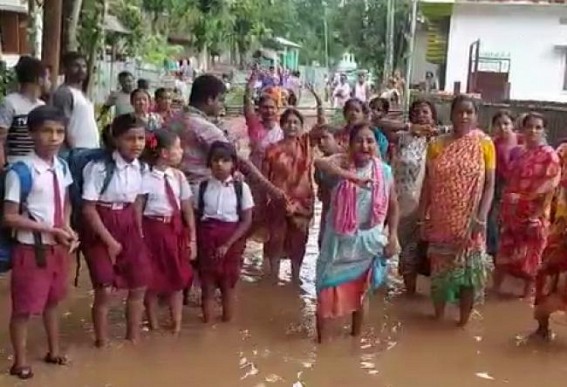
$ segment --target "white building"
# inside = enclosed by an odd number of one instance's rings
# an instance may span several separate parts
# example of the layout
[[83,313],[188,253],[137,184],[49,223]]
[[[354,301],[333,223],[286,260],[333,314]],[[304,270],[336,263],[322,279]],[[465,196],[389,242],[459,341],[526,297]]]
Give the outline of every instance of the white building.
[[[567,102],[567,2],[559,0],[421,0],[422,6],[431,9],[432,6],[451,7],[447,42],[444,81],[446,91],[452,91],[456,82],[460,82],[462,92],[466,91],[491,94],[493,99],[501,99],[503,93],[511,99]],[[475,50],[470,57],[469,52],[474,41],[479,41],[478,62]],[[471,67],[473,75],[469,76],[469,60],[472,56]]]

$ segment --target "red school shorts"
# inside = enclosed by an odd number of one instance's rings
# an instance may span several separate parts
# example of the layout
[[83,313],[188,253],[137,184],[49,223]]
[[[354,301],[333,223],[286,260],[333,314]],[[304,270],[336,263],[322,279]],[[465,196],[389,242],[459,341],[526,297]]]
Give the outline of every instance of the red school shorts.
[[17,244],[12,251],[11,293],[12,305],[12,314],[17,315],[35,315],[43,313],[46,307],[56,305],[65,298],[67,292],[69,267],[69,255],[66,247],[58,245],[45,246],[46,267],[38,267],[36,259],[35,247],[31,245]]

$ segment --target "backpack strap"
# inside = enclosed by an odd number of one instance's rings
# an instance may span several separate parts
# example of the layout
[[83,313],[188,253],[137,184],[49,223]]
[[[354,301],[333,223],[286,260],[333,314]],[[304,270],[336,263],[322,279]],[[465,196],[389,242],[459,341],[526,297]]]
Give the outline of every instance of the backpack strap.
[[242,207],[243,187],[243,182],[239,180],[235,180],[234,183],[234,188],[236,196],[237,204],[237,213],[239,217],[240,221],[242,218]]
[[107,157],[104,159],[105,171],[105,176],[103,182],[102,187],[99,194],[101,195],[105,193],[109,187],[111,181],[113,176],[114,176],[116,169],[116,164],[113,158],[111,157]]
[[[14,171],[18,176],[20,184],[20,213],[24,212],[26,206],[25,204],[32,188],[32,174],[30,168],[24,162],[20,161],[13,164],[9,167],[11,171]],[[46,267],[46,257],[42,242],[41,233],[39,232],[33,232],[34,243],[34,247],[36,258],[36,262],[38,267],[42,268]],[[35,219],[28,213],[29,218],[35,221]]]
[[208,180],[203,180],[205,181],[200,182],[198,192],[198,205],[197,210],[198,208],[199,219],[201,218],[204,212],[205,204],[204,200],[204,196],[208,186]]

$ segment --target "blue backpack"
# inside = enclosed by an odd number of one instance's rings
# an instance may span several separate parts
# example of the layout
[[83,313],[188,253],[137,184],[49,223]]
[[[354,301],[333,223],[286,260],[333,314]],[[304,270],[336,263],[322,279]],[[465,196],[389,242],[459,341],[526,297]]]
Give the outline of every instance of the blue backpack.
[[[11,171],[16,173],[20,182],[20,213],[24,212],[24,205],[32,189],[32,174],[30,169],[25,163],[20,161],[8,166],[1,171],[0,176],[0,196],[2,201],[2,205],[0,211],[0,219],[4,219],[4,201],[6,190],[5,184],[7,174]],[[10,270],[12,266],[12,249],[14,242],[14,234],[11,229],[3,227],[0,231],[0,273],[4,273]],[[36,248],[36,260],[39,267],[45,267],[45,253],[42,248],[41,233],[33,232],[34,244]]]
[[[86,149],[72,150],[68,156],[68,161],[69,167],[73,181],[69,191],[70,199],[73,208],[71,221],[73,229],[78,230],[79,226],[83,224],[82,213],[83,199],[82,199],[84,180],[83,169],[91,162],[104,162],[105,168],[105,175],[102,187],[99,193],[101,195],[105,193],[108,188],[116,170],[116,164],[112,155],[112,151],[104,148],[98,148],[94,149]],[[80,251],[78,250],[76,255],[77,260],[75,280],[75,286],[78,286],[79,274],[81,268]],[[145,163],[140,163],[141,173],[145,168]]]
[[116,165],[111,153],[109,150],[100,148],[88,149],[73,150],[69,153],[68,160],[69,167],[73,181],[69,191],[70,199],[73,208],[72,225],[75,229],[80,224],[82,211],[82,205],[83,201],[82,196],[84,181],[83,171],[87,164],[91,162],[97,162],[104,161],[106,174],[100,194],[102,194],[107,190],[116,169]]

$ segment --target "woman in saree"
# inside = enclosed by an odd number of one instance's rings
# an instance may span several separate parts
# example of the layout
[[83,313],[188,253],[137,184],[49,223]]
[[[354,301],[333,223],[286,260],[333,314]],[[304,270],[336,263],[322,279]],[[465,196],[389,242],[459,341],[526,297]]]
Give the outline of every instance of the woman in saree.
[[507,180],[510,167],[510,158],[512,151],[518,144],[518,139],[515,130],[514,118],[511,112],[506,110],[501,110],[494,115],[492,119],[492,129],[495,133],[493,138],[496,154],[495,192],[491,210],[489,214],[487,229],[487,253],[495,258],[498,248],[499,224],[499,209],[503,191]]
[[333,190],[330,210],[328,214],[321,248],[317,263],[316,285],[317,291],[317,335],[319,343],[323,340],[326,320],[352,314],[352,336],[358,336],[361,332],[364,314],[363,301],[368,292],[380,285],[384,278],[385,259],[398,253],[399,247],[397,238],[398,206],[391,168],[376,155],[377,144],[371,127],[365,123],[354,125],[350,133],[348,153],[335,155],[315,162],[316,167],[326,173],[339,177],[340,181]]
[[541,262],[543,252],[546,245],[549,228],[550,212],[554,192],[559,183],[561,170],[559,158],[553,148],[548,145],[545,140],[546,119],[538,113],[530,113],[522,120],[522,130],[524,145],[513,150],[509,174],[500,210],[501,227],[498,252],[496,256],[494,279],[494,290],[499,294],[504,277],[507,275],[522,279],[524,283],[522,297],[528,297],[532,291],[536,275]]
[[266,149],[261,169],[265,177],[278,189],[285,193],[285,202],[268,198],[265,209],[265,216],[262,225],[267,236],[264,245],[264,259],[270,263],[270,273],[273,281],[277,283],[280,269],[280,259],[285,258],[291,259],[292,273],[292,280],[298,284],[301,266],[305,252],[310,222],[313,216],[314,204],[313,163],[313,157],[309,134],[303,131],[304,118],[295,108],[289,108],[281,115],[280,124],[284,132],[284,139]]
[[548,341],[552,336],[549,324],[551,314],[557,311],[567,311],[567,185],[567,143],[565,140],[557,149],[561,167],[561,179],[555,194],[554,220],[551,227],[546,247],[542,256],[542,263],[536,277],[536,292],[534,316],[538,323],[538,327],[533,335]]
[[431,102],[423,100],[415,100],[409,108],[410,130],[390,131],[390,138],[395,141],[395,150],[392,165],[400,210],[400,220],[399,233],[400,243],[402,247],[398,270],[403,277],[405,288],[407,295],[414,295],[416,291],[416,281],[421,264],[418,249],[420,238],[418,219],[418,210],[423,180],[425,175],[427,146],[430,140],[436,133],[437,113],[435,107]]
[[426,173],[420,205],[421,218],[424,222],[423,234],[428,243],[427,254],[431,264],[431,292],[436,318],[444,318],[446,302],[458,302],[460,307],[459,326],[467,325],[475,300],[482,300],[487,276],[487,266],[485,250],[485,234],[487,218],[494,192],[495,156],[494,146],[491,139],[477,128],[478,109],[474,100],[467,96],[461,95],[454,99],[451,106],[451,119],[453,126],[453,132],[436,138],[428,145]]

